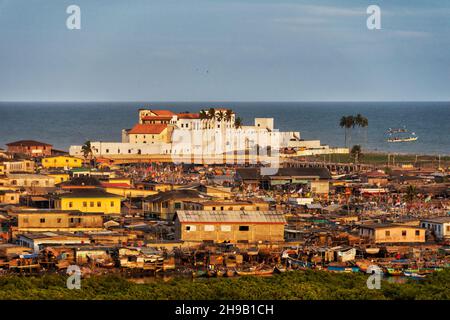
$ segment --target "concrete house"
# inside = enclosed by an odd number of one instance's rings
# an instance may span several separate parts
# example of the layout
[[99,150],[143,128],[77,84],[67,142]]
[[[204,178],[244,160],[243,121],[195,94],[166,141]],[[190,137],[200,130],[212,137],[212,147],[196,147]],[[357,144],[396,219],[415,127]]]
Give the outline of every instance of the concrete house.
[[437,239],[441,240],[450,239],[450,217],[446,216],[448,217],[440,217],[425,219],[421,220],[420,225],[423,228],[425,228],[432,231],[436,237]]
[[190,211],[180,210],[176,213],[175,220],[175,239],[189,242],[212,242],[219,243],[227,241],[231,243],[260,243],[268,241],[275,243],[284,241],[284,227],[286,223],[285,217],[282,213],[270,211]]
[[21,140],[6,144],[9,153],[16,154],[23,154],[27,155],[31,157],[35,157],[50,156],[52,153],[52,145],[50,144],[32,140]]
[[421,243],[425,242],[425,229],[423,228],[408,225],[392,224],[374,224],[370,225],[361,225],[359,234],[361,238],[364,238],[374,243]]

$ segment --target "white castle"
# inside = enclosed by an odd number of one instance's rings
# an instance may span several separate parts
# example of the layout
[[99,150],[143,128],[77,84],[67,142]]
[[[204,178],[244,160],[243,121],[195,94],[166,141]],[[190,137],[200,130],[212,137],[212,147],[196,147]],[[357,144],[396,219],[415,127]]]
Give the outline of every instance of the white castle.
[[[196,161],[194,163],[216,162],[236,163],[236,159],[252,158],[256,161],[278,158],[286,149],[297,151],[314,150],[318,153],[330,153],[331,149],[326,146],[321,146],[319,140],[305,141],[300,138],[300,132],[281,132],[274,128],[274,118],[255,118],[253,126],[243,125],[241,120],[231,109],[221,108],[209,108],[196,113],[176,113],[166,110],[139,109],[139,122],[131,129],[122,129],[122,142],[91,142],[91,148],[94,156],[109,158],[138,158],[148,156],[163,156],[170,157],[176,162]],[[70,146],[69,153],[73,156],[83,156],[82,146]]]

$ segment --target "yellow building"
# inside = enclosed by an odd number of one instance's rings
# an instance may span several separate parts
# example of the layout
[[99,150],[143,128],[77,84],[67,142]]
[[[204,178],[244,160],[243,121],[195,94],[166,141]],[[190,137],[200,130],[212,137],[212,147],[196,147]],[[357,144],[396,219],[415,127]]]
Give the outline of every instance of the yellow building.
[[153,144],[161,142],[170,142],[170,134],[171,130],[169,130],[167,124],[136,124],[128,133],[130,143],[136,143]]
[[425,229],[423,228],[413,226],[396,224],[377,224],[373,225],[360,225],[360,237],[367,239],[375,243],[421,243],[425,242]]
[[52,177],[55,179],[55,184],[58,184],[63,182],[71,180],[70,179],[70,175],[67,173],[50,173],[46,175]]
[[108,193],[100,189],[79,189],[69,193],[60,195],[55,201],[55,208],[62,210],[78,210],[82,212],[100,212],[106,214],[120,214],[121,210],[121,201],[122,197],[114,194]]
[[99,213],[82,213],[78,211],[65,211],[50,209],[27,209],[23,210],[13,211],[9,214],[17,216],[17,233],[32,232],[62,231],[69,232],[94,231],[103,230],[103,214]]
[[4,164],[0,163],[0,175],[4,175],[5,173],[5,168]]
[[42,162],[42,166],[45,168],[77,168],[82,167],[83,161],[83,160],[78,158],[67,156],[57,156],[53,157],[48,157],[43,159]]
[[281,212],[269,211],[246,211],[242,212],[236,211],[226,211],[222,212],[212,211],[188,211],[180,210],[176,213],[175,222],[175,239],[190,242],[204,242],[202,241],[221,243],[228,241],[231,243],[241,243],[284,242],[284,227],[286,223],[284,216]]

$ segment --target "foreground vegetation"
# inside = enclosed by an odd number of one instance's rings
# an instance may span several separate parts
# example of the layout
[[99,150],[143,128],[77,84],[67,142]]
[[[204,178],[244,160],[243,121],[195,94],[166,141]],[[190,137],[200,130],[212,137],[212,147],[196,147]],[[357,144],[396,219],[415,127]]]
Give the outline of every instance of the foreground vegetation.
[[369,290],[366,285],[368,275],[362,274],[335,274],[313,271],[295,271],[269,277],[255,277],[198,279],[194,281],[190,279],[174,279],[166,282],[159,280],[144,284],[137,284],[119,276],[100,276],[82,280],[80,290],[70,290],[66,288],[66,277],[57,275],[48,275],[40,277],[0,276],[0,299],[87,299],[91,300],[106,299],[167,299],[171,300],[184,299],[270,299],[382,299],[399,299],[403,300],[418,299],[450,299],[450,270],[435,273],[425,280],[416,281],[411,280],[403,284],[396,284],[383,281],[380,290]]

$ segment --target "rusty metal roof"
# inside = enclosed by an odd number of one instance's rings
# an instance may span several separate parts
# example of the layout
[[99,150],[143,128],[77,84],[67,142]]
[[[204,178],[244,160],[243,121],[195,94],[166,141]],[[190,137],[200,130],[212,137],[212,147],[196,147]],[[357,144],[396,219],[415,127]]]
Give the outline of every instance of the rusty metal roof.
[[273,211],[196,211],[180,210],[176,212],[178,218],[181,223],[246,223],[269,224],[287,224],[284,216],[281,212]]

